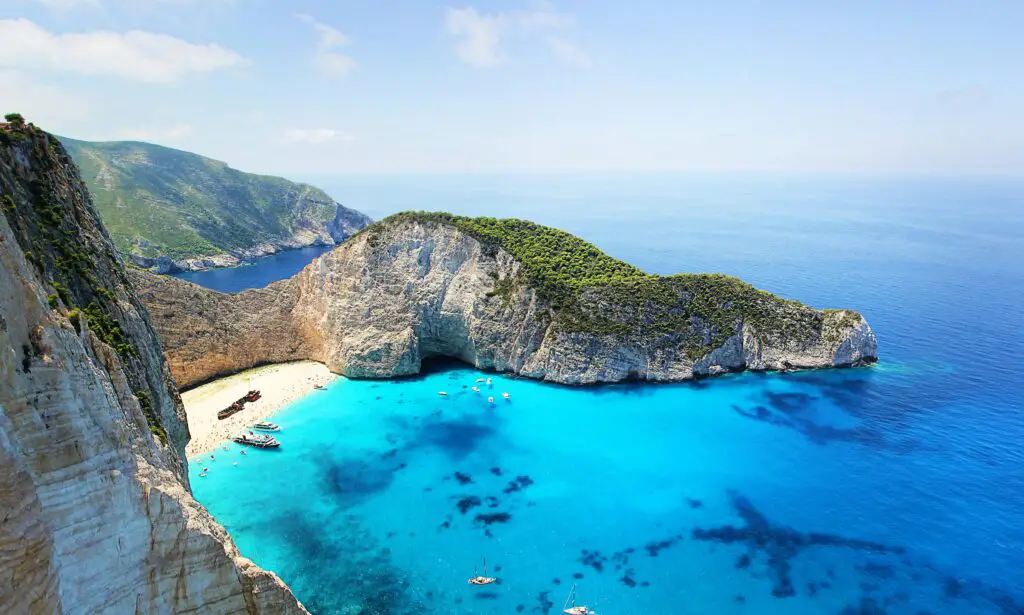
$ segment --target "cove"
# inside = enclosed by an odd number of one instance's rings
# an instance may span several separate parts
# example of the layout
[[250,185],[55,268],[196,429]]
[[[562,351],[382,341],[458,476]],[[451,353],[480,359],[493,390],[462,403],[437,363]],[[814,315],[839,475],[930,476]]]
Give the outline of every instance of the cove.
[[[823,372],[727,376],[686,384],[568,388],[494,375],[496,409],[466,391],[484,374],[456,365],[415,379],[387,382],[341,380],[278,413],[282,451],[240,455],[234,445],[213,463],[189,464],[195,494],[228,529],[244,554],[280,574],[314,613],[557,613],[574,580],[581,600],[601,613],[748,613],[1020,614],[1024,599],[1018,577],[1024,565],[1024,419],[1018,357],[1024,354],[1019,298],[1024,293],[1023,182],[1006,180],[588,176],[581,178],[419,178],[367,187],[348,199],[376,217],[410,207],[527,218],[574,232],[611,254],[653,273],[720,271],[818,307],[849,306],[862,312],[878,335],[880,363],[869,368]],[[485,555],[502,583],[473,593],[465,580]],[[203,464],[212,468],[206,479],[196,478]]]
[[233,293],[252,288],[262,288],[275,281],[291,277],[317,257],[331,250],[335,246],[311,246],[290,250],[286,250],[250,261],[242,266],[175,273],[173,276],[220,292]]
[[[189,465],[194,492],[231,534],[244,554],[279,574],[313,613],[557,613],[573,582],[581,599],[601,613],[1008,613],[1021,604],[1011,592],[1021,556],[988,540],[994,527],[959,507],[955,499],[984,493],[959,493],[948,477],[981,470],[984,462],[934,444],[931,426],[910,421],[891,396],[909,383],[923,384],[933,375],[909,366],[788,374],[748,374],[678,385],[624,385],[572,388],[491,374],[447,364],[419,378],[386,382],[339,380],[278,413],[280,451],[246,451],[233,444]],[[501,583],[480,589],[465,582],[484,557]],[[493,387],[475,381],[492,377]]]

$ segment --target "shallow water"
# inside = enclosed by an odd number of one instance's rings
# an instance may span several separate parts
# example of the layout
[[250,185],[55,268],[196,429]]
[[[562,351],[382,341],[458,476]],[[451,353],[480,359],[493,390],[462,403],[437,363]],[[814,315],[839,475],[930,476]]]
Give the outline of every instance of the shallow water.
[[[476,200],[493,205],[486,213],[529,217],[568,228],[649,271],[719,270],[821,307],[847,306],[862,310],[879,336],[881,363],[871,368],[778,375],[743,374],[688,384],[565,388],[447,365],[422,378],[392,382],[339,381],[280,413],[282,451],[239,453],[237,446],[190,467],[195,494],[228,529],[246,555],[280,574],[315,613],[445,613],[558,613],[574,580],[581,599],[601,613],[1021,613],[1020,570],[1024,570],[1024,385],[1014,366],[1024,353],[1022,185],[1003,182],[904,181],[675,183],[665,178],[582,184],[535,179],[501,190],[466,182],[425,192],[449,210]],[[476,589],[465,583],[484,557],[502,584]],[[467,388],[487,376],[494,378],[495,407]]]

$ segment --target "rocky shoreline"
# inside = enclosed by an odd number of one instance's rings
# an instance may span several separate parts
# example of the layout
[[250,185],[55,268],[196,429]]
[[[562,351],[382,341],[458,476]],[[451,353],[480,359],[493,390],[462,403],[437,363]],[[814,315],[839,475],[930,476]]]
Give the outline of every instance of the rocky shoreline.
[[258,243],[248,248],[235,250],[214,255],[177,259],[164,255],[152,257],[134,253],[123,254],[124,258],[133,265],[160,274],[169,274],[192,271],[201,271],[218,268],[227,268],[240,266],[261,258],[285,251],[313,247],[336,246],[370,222],[369,217],[353,218],[352,211],[340,206],[334,220],[321,229],[300,229],[289,237]]

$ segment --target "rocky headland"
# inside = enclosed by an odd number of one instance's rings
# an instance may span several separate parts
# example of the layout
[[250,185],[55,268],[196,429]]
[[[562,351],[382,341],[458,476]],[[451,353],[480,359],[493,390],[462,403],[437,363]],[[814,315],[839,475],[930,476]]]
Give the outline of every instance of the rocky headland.
[[189,435],[178,391],[164,358],[161,344],[70,157],[57,139],[11,115],[0,126],[0,512],[0,613],[49,615],[65,613],[213,613],[298,614],[307,613],[279,578],[242,557],[224,529],[191,496],[183,452]]
[[252,259],[299,247],[336,245],[370,223],[370,217],[342,205],[318,188],[277,177],[249,174],[232,168],[225,163],[180,150],[134,141],[90,142],[60,138],[86,182],[94,204],[118,251],[133,264],[161,273],[235,266]]
[[819,310],[757,289],[733,277],[709,274],[650,275],[600,252],[596,247],[565,232],[524,221],[458,217],[447,214],[408,212],[371,225],[288,280],[236,294],[221,294],[180,280],[136,270],[129,272],[162,340],[172,373],[183,388],[258,364],[304,359],[324,362],[332,372],[355,378],[388,378],[419,373],[424,359],[452,356],[476,367],[566,384],[585,384],[634,380],[668,382],[743,370],[780,370],[857,366],[876,359],[876,338],[864,318],[852,310]]

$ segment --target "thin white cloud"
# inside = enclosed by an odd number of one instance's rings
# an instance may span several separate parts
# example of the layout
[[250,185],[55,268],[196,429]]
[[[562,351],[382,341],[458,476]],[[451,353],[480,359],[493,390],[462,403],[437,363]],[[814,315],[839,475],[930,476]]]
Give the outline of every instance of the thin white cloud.
[[194,133],[194,129],[191,125],[185,124],[178,124],[165,127],[156,128],[130,129],[126,129],[119,132],[119,138],[127,140],[155,142],[160,142],[177,141],[189,136]]
[[335,28],[319,21],[308,14],[301,13],[296,15],[298,19],[312,26],[318,37],[317,48],[312,59],[313,66],[323,74],[335,77],[342,77],[353,71],[357,66],[357,62],[348,55],[336,51],[337,48],[345,46],[351,43],[351,39]]
[[215,44],[195,44],[167,35],[135,30],[124,33],[106,31],[60,34],[52,33],[26,19],[0,20],[0,66],[33,71],[37,70],[80,73],[87,75],[103,75],[151,83],[172,83],[189,74],[208,72],[242,65],[246,61],[235,52]]
[[51,10],[60,11],[65,11],[73,9],[88,7],[100,7],[100,0],[27,0],[44,6]]
[[557,11],[551,2],[538,2],[533,9],[526,10],[485,13],[473,7],[448,8],[445,15],[446,32],[456,39],[456,51],[461,60],[475,67],[493,67],[508,60],[504,50],[508,38],[514,36],[531,42],[546,41],[547,47],[559,62],[572,66],[581,67],[589,65],[589,58],[583,50],[564,35],[574,27],[575,19],[573,15]]
[[590,59],[588,54],[576,44],[572,42],[562,38],[552,36],[548,38],[548,45],[552,52],[559,61],[566,65],[584,68],[590,66]]
[[44,83],[32,79],[21,71],[0,70],[0,113],[21,112],[27,120],[55,131],[62,131],[67,122],[88,119],[94,111],[92,100],[86,96]]
[[500,49],[502,36],[507,27],[506,21],[501,14],[482,14],[474,8],[448,9],[446,16],[447,32],[458,39],[456,50],[460,58],[466,63],[480,67],[492,66],[500,63],[503,59]]
[[93,8],[98,8],[106,4],[127,4],[134,8],[139,8],[143,6],[186,6],[199,4],[210,5],[216,4],[227,5],[234,4],[235,0],[101,0],[20,0],[24,3],[31,2],[42,5],[55,12],[64,12],[76,9]]
[[285,140],[290,143],[299,144],[320,145],[335,142],[341,142],[346,143],[354,140],[353,136],[347,133],[333,129],[327,128],[314,128],[310,129],[298,128],[292,128],[284,131]]

